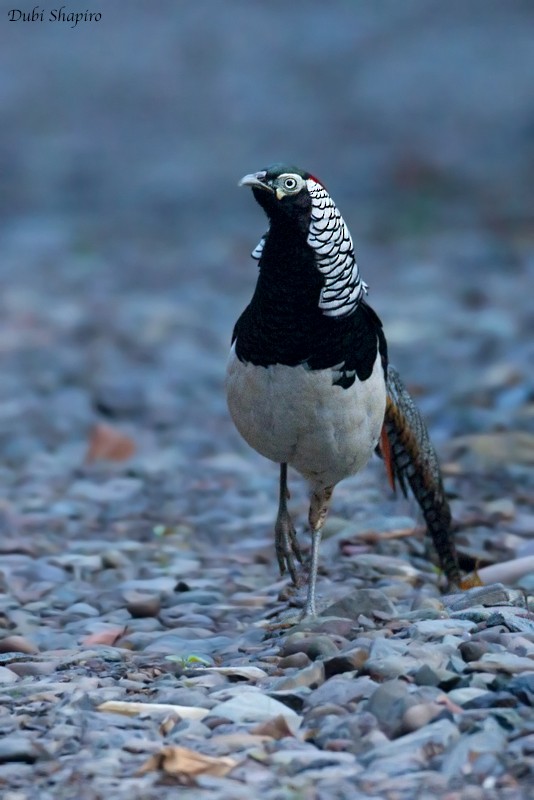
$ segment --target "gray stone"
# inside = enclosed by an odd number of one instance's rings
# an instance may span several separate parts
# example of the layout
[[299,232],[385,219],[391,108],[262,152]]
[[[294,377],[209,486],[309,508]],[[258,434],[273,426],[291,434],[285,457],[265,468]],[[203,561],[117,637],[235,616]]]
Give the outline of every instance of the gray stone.
[[501,754],[506,748],[506,735],[503,729],[492,717],[488,717],[482,724],[480,731],[464,736],[457,741],[452,749],[445,755],[441,769],[444,774],[451,776],[461,774],[466,765],[471,764],[477,755],[485,753]]
[[469,662],[479,660],[483,654],[490,651],[491,647],[489,643],[482,641],[470,640],[461,643],[458,648],[464,661]]
[[313,618],[308,618],[294,625],[292,629],[294,633],[300,632],[318,634],[325,634],[330,635],[337,645],[342,638],[349,637],[355,628],[355,622],[349,618],[329,615],[325,616],[320,616]]
[[297,652],[283,657],[279,659],[278,663],[279,669],[290,669],[295,668],[302,669],[308,666],[311,662],[310,658],[303,652]]
[[534,636],[534,621],[531,614],[528,610],[516,608],[504,609],[499,609],[491,608],[492,613],[485,620],[487,626],[499,626],[504,625],[509,631],[522,633],[530,636]]
[[135,618],[152,617],[159,615],[161,607],[161,602],[158,595],[144,594],[140,592],[127,592],[127,609],[131,616]]
[[502,652],[498,653],[486,653],[477,661],[470,662],[467,667],[467,671],[498,672],[502,672],[510,674],[514,674],[534,671],[534,659],[523,657],[511,653]]
[[14,652],[30,654],[34,654],[40,651],[32,641],[25,637],[17,635],[8,635],[0,640],[0,653],[7,653]]
[[[379,761],[380,767],[391,774],[399,774],[418,767],[421,762],[425,760],[425,752],[432,748],[434,752],[443,752],[459,739],[460,735],[457,726],[447,718],[430,723],[422,728],[393,741],[381,745],[362,755],[361,759],[364,764],[373,764]],[[390,770],[395,765],[397,766]]]
[[325,668],[323,662],[317,661],[308,666],[295,672],[295,674],[284,677],[276,681],[271,687],[272,691],[284,691],[296,689],[303,687],[308,687],[312,689],[316,688],[324,682],[325,676]]
[[484,689],[473,687],[461,687],[463,688],[452,689],[448,694],[449,699],[454,703],[462,706],[476,698],[486,694],[486,689]]
[[359,710],[355,713],[335,714],[325,717],[314,739],[316,743],[325,748],[332,749],[336,747],[357,754],[364,753],[375,747],[388,741],[387,736],[379,729],[377,720],[373,715],[365,711]]
[[131,500],[142,491],[143,486],[142,481],[136,478],[114,478],[104,483],[97,483],[87,480],[79,480],[72,484],[70,491],[72,497],[93,502],[105,504],[118,503],[123,503]]
[[446,595],[442,597],[442,602],[451,614],[477,606],[514,605],[524,605],[524,596],[522,592],[514,589],[510,589],[499,583],[474,587],[463,592],[450,595]]
[[[185,659],[192,655],[198,654],[202,655],[206,654],[213,655],[232,645],[233,641],[230,637],[222,636],[208,636],[203,638],[193,639],[182,638],[179,634],[168,633],[155,637],[151,636],[149,642],[144,649],[148,652],[163,653],[178,656]],[[181,633],[186,633],[182,629]]]
[[247,691],[243,689],[239,695],[216,705],[210,710],[210,716],[226,718],[238,723],[251,722],[259,722],[283,716],[291,731],[296,732],[301,725],[301,717],[294,711],[279,701],[260,692]]
[[449,670],[438,668],[432,668],[427,664],[423,664],[413,675],[413,679],[416,685],[421,686],[438,686],[446,690],[454,687],[460,681],[460,676],[456,673]]
[[199,590],[192,590],[188,591],[175,593],[172,598],[172,605],[177,606],[183,604],[193,603],[200,605],[215,605],[221,602],[222,595],[218,592]]
[[424,703],[418,703],[407,708],[402,717],[400,730],[404,733],[412,732],[421,728],[443,713],[445,707],[441,704],[436,702],[428,702]]
[[338,652],[338,648],[330,636],[323,635],[311,636],[303,632],[297,632],[287,636],[282,645],[280,651],[280,656],[286,656],[298,653],[305,653],[312,661],[321,658],[325,658]]
[[108,377],[97,384],[93,391],[93,403],[97,409],[108,416],[115,417],[136,415],[142,412],[146,405],[146,388],[141,382],[122,375],[120,380]]
[[[171,576],[165,575],[160,577],[137,579],[131,579],[123,582],[117,587],[124,593],[131,591],[151,593],[169,593],[173,592],[177,581]],[[128,596],[124,594],[125,598]]]
[[66,610],[69,615],[74,615],[85,618],[88,617],[95,617],[99,616],[99,610],[87,603],[83,602],[79,602],[72,605]]
[[0,685],[7,685],[15,683],[20,679],[15,672],[4,666],[0,666]]
[[447,635],[463,635],[477,628],[476,622],[470,620],[456,619],[431,619],[429,620],[422,620],[415,622],[410,626],[409,631],[410,635],[418,639],[425,641],[429,641],[433,639],[439,639]]
[[21,762],[29,764],[33,764],[44,751],[36,746],[29,737],[18,735],[14,735],[0,739],[0,764],[4,764],[8,762]]
[[520,674],[511,679],[507,677],[504,680],[506,690],[516,696],[524,703],[534,707],[534,671]]
[[326,767],[337,764],[347,764],[355,767],[355,761],[354,757],[351,753],[329,752],[323,752],[314,747],[308,749],[298,748],[281,750],[272,754],[269,760],[271,764],[287,766],[289,775],[298,773],[311,768],[320,769],[321,773]]
[[325,704],[332,704],[344,706],[348,703],[356,702],[368,696],[372,692],[376,685],[372,680],[365,676],[359,678],[353,679],[345,675],[340,675],[332,677],[321,686],[313,691],[308,697],[305,704],[306,708],[314,708],[317,706]]
[[297,713],[302,713],[306,701],[313,690],[308,687],[301,687],[293,689],[277,690],[272,689],[267,693],[274,699],[278,700],[293,710]]
[[352,647],[339,653],[339,654],[325,660],[324,665],[325,675],[327,679],[334,675],[361,669],[368,659],[369,650],[359,647]]
[[389,680],[377,687],[365,704],[365,710],[374,716],[384,732],[390,737],[398,735],[403,730],[403,719],[407,709],[418,703],[417,699],[411,696],[409,683],[399,680]]
[[362,667],[363,671],[371,676],[374,680],[381,681],[387,681],[392,679],[409,675],[417,671],[420,666],[420,658],[410,655],[390,654],[392,655],[375,658],[368,658]]
[[370,618],[378,614],[380,619],[397,617],[397,611],[394,605],[382,591],[375,589],[359,589],[354,592],[339,600],[326,608],[320,615],[330,616],[345,617],[356,621],[361,614]]

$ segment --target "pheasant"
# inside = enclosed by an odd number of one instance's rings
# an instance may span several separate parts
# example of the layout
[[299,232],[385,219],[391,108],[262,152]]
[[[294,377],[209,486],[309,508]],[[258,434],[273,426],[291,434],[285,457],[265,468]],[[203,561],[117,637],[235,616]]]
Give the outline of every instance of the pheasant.
[[316,615],[316,589],[321,533],[336,484],[364,467],[374,452],[383,458],[392,488],[396,479],[405,495],[409,485],[421,508],[442,567],[451,583],[460,583],[460,573],[451,531],[451,515],[443,487],[438,461],[422,417],[394,367],[388,363],[387,344],[380,319],[366,301],[367,285],[362,281],[354,255],[352,239],[344,221],[323,184],[311,174],[291,166],[278,164],[246,176],[238,184],[249,188],[269,219],[269,228],[251,255],[259,261],[259,273],[253,297],[235,325],[226,378],[227,403],[235,426],[247,443],[262,455],[280,465],[279,503],[275,529],[275,547],[281,575],[288,569],[292,582],[297,583],[296,561],[303,560],[288,508],[287,466],[291,466],[307,480],[310,490],[309,522],[312,540],[311,559],[304,617]]

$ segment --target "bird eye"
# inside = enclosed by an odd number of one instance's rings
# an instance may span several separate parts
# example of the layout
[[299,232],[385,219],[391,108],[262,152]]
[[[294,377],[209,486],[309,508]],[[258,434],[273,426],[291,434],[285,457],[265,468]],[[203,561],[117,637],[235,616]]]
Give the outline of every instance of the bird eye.
[[293,191],[297,186],[297,182],[295,178],[291,177],[287,177],[284,181],[284,188],[289,191]]
[[305,181],[297,174],[291,173],[285,173],[278,176],[274,182],[274,187],[277,199],[280,201],[289,195],[297,195],[302,190],[305,185]]

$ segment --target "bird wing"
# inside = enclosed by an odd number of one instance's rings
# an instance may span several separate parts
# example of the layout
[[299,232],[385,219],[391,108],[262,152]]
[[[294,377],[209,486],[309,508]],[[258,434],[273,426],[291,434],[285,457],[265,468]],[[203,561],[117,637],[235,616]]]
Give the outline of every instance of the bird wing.
[[404,495],[410,487],[422,511],[429,532],[433,540],[441,566],[451,583],[461,585],[461,576],[453,538],[451,510],[445,493],[438,459],[423,418],[395,368],[388,363],[386,376],[387,396],[384,426],[380,443],[380,453],[385,461],[390,481],[394,489],[395,477]]

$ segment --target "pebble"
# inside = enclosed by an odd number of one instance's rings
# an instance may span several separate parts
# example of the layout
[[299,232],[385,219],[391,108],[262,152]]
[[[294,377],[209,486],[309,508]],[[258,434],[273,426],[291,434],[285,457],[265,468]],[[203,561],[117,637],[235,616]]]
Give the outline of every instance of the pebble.
[[427,664],[423,664],[417,671],[413,673],[413,681],[419,686],[438,686],[447,690],[457,685],[460,680],[460,676],[455,672],[445,669],[435,668],[431,667]]
[[48,675],[54,673],[57,665],[52,662],[30,661],[17,661],[9,665],[10,670],[20,677],[38,677]]
[[417,621],[410,626],[410,635],[414,638],[424,641],[429,641],[435,639],[439,639],[446,635],[456,635],[461,636],[471,631],[476,629],[476,623],[469,620],[455,619],[434,619]]
[[215,605],[221,602],[221,593],[210,592],[201,590],[188,590],[190,591],[173,594],[172,601],[173,606],[177,606],[181,604],[196,604],[204,606]]
[[260,692],[248,692],[244,690],[237,697],[231,698],[214,706],[210,712],[210,716],[225,718],[234,722],[243,723],[260,722],[273,719],[279,716],[283,717],[290,730],[295,734],[301,724],[301,717],[294,711],[286,705],[275,699]]
[[272,765],[285,765],[289,766],[289,774],[293,775],[303,771],[315,768],[321,768],[321,775],[324,767],[337,764],[349,764],[355,768],[355,763],[354,756],[349,753],[335,753],[331,752],[325,753],[315,748],[310,748],[309,750],[297,749],[285,750],[281,750],[273,754],[269,760]]
[[[310,665],[311,661],[308,655],[302,652],[296,652],[279,659],[278,664],[279,668],[283,670],[292,668],[303,669]],[[325,671],[326,669],[326,664],[329,662],[325,662]]]
[[40,754],[39,748],[37,748],[30,738],[16,735],[8,738],[4,738],[0,740],[0,764],[4,764],[8,762],[21,762],[29,764],[33,764],[39,758]]
[[296,689],[303,687],[316,688],[324,682],[325,676],[325,667],[322,661],[317,661],[304,668],[298,670],[295,674],[284,677],[275,682],[271,688],[275,691],[284,691]]
[[380,681],[389,680],[398,677],[407,675],[416,671],[420,663],[417,657],[406,655],[391,654],[393,655],[376,658],[369,657],[362,668],[375,680]]
[[339,642],[347,637],[350,637],[354,630],[355,624],[352,619],[341,617],[327,615],[329,616],[319,616],[314,619],[307,619],[293,626],[293,632],[313,633],[314,635],[325,634],[331,637],[334,642]]
[[451,701],[456,704],[462,706],[478,697],[486,694],[486,690],[484,689],[472,687],[455,688],[448,692],[448,696]]
[[396,617],[397,613],[394,605],[383,592],[375,589],[360,589],[334,603],[321,612],[321,615],[337,617],[347,617],[355,620],[362,614],[372,618],[375,614],[379,613],[381,619]]
[[326,659],[324,663],[324,670],[327,678],[337,674],[360,670],[367,661],[369,653],[367,649],[359,647],[351,647],[348,649],[344,650],[338,654]]
[[398,735],[404,726],[405,711],[418,702],[411,695],[409,684],[402,680],[387,680],[376,688],[365,704],[365,710],[375,717],[381,729],[390,737]]
[[[361,760],[366,766],[379,760],[388,764],[387,770],[390,775],[401,774],[417,764],[426,763],[427,759],[426,753],[447,750],[461,737],[457,727],[451,720],[443,719],[426,725],[418,730],[407,734],[395,740],[378,746],[363,755]],[[382,763],[381,768],[385,768]]]
[[74,482],[70,488],[70,493],[73,498],[98,503],[107,504],[131,502],[136,495],[141,495],[143,487],[142,482],[136,478],[126,478],[123,477],[111,479],[105,483],[97,483],[87,480],[81,480]]
[[224,636],[204,636],[203,630],[200,637],[186,638],[187,632],[185,629],[181,629],[179,634],[170,633],[157,636],[149,635],[148,644],[143,648],[148,652],[153,652],[161,654],[177,655],[186,658],[192,655],[199,654],[215,655],[218,652],[232,645],[232,638]]
[[[443,773],[450,776],[462,774],[476,774],[474,763],[480,754],[501,754],[505,748],[506,735],[503,729],[492,717],[488,717],[482,724],[479,731],[459,739],[445,756],[442,768]],[[493,767],[496,762],[492,760],[488,763]],[[483,769],[483,765],[479,763],[479,769]]]
[[305,654],[312,661],[318,658],[325,658],[338,652],[338,648],[331,638],[325,635],[309,636],[302,632],[296,632],[286,637],[280,650],[280,656],[286,656],[301,653]]
[[134,592],[130,592],[125,595],[126,602],[126,607],[130,615],[135,618],[154,617],[158,615],[161,609],[161,602],[158,595],[151,595]]
[[34,654],[39,652],[35,644],[25,637],[16,635],[8,635],[0,640],[0,653],[19,652],[19,653]]
[[97,608],[87,603],[79,602],[70,606],[66,609],[66,613],[70,615],[75,615],[81,617],[99,617],[99,612]]
[[470,641],[461,642],[458,648],[463,658],[466,662],[478,661],[484,654],[490,651],[491,647],[487,642],[470,640]]
[[524,605],[524,597],[520,591],[508,588],[499,583],[496,583],[485,586],[477,586],[463,592],[450,595],[443,596],[442,601],[446,608],[452,613],[479,606],[490,606],[515,604]]
[[0,666],[0,685],[4,685],[11,684],[17,682],[18,678],[17,674],[12,670],[6,667]]
[[509,679],[508,677],[504,678],[506,689],[510,692],[518,697],[522,702],[534,707],[534,672],[526,672]]
[[354,564],[357,574],[375,574],[394,576],[410,582],[415,582],[419,574],[418,570],[409,563],[399,558],[372,553],[359,553],[354,559]]
[[477,661],[469,662],[468,669],[474,671],[479,670],[485,672],[504,672],[509,674],[513,674],[525,672],[534,672],[534,659],[515,655],[511,653],[502,652],[500,653],[486,653]]
[[350,702],[358,701],[369,696],[376,685],[372,680],[365,676],[359,678],[353,679],[348,675],[337,675],[329,679],[320,687],[312,691],[306,700],[305,704],[306,708],[314,708],[326,703],[344,706]]
[[173,577],[165,576],[157,576],[159,577],[140,579],[133,579],[125,581],[119,585],[118,589],[122,592],[126,600],[128,596],[126,593],[130,591],[152,593],[150,592],[172,593],[176,585],[176,581]]
[[419,703],[407,708],[402,717],[400,730],[407,733],[418,730],[429,723],[441,714],[442,714],[444,709],[442,705],[436,702],[429,702],[427,703]]

